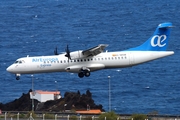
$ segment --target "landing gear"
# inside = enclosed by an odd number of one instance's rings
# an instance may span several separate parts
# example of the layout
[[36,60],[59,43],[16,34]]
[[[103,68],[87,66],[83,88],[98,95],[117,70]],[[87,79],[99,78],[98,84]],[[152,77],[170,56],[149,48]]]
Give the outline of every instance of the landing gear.
[[17,75],[16,80],[20,80],[20,76],[18,76]]
[[83,76],[89,77],[90,75],[90,71],[88,70],[80,70],[82,71],[78,73],[78,76],[81,78],[85,77]]
[[16,80],[20,80],[20,74],[16,74],[15,77],[16,75]]
[[83,78],[84,77],[84,73],[83,72],[79,72],[81,73],[78,73],[79,78]]
[[88,71],[83,74],[87,77],[91,76],[90,75],[90,72]]

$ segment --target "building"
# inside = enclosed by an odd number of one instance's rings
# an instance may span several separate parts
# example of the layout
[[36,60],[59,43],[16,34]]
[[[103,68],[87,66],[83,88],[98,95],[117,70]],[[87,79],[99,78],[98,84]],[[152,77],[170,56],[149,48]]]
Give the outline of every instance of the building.
[[47,91],[37,90],[33,92],[30,92],[30,99],[35,99],[39,101],[40,102],[47,102],[45,101],[60,99],[61,98],[60,93],[60,91]]

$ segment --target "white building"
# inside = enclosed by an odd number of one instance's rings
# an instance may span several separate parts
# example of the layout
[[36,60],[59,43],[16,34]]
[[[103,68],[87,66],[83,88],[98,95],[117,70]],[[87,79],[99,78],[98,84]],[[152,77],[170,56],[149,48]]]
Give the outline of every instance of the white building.
[[30,99],[35,99],[39,101],[40,102],[45,102],[49,100],[53,100],[60,99],[61,98],[60,93],[60,91],[47,91],[37,90],[33,92],[30,92]]

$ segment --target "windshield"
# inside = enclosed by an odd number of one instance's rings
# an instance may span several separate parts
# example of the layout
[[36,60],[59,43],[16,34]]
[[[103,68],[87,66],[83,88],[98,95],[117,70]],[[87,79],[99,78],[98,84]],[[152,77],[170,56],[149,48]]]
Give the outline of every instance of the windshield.
[[24,63],[24,60],[18,60],[13,63],[15,64],[20,64]]
[[15,61],[14,64],[16,64],[20,61]]

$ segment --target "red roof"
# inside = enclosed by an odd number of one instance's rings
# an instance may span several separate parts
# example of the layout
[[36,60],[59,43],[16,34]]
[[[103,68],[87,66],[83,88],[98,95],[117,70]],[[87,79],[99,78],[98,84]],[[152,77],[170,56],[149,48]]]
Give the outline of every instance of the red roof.
[[76,113],[83,114],[101,114],[101,110],[97,109],[98,110],[77,110]]

